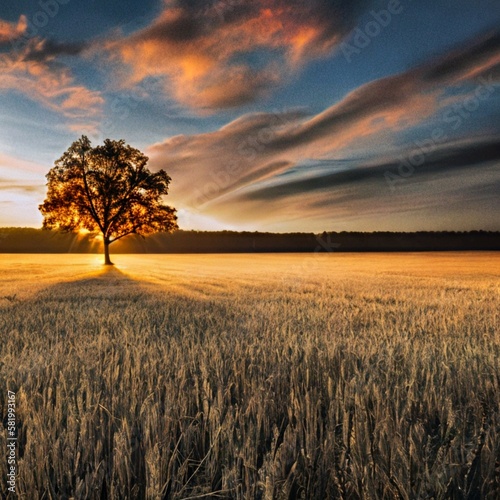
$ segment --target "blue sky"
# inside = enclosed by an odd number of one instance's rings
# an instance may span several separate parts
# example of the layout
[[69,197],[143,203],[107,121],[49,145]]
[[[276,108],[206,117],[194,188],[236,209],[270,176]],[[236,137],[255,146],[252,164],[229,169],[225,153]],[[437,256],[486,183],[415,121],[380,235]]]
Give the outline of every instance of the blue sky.
[[496,0],[465,1],[367,0],[315,0],[308,2],[277,0],[212,0],[148,0],[140,3],[129,1],[24,0],[0,5],[0,226],[42,226],[38,207],[45,197],[45,174],[71,143],[84,133],[96,144],[105,138],[122,139],[148,153],[151,169],[165,168],[173,180],[168,201],[178,209],[180,226],[185,229],[235,229],[273,231],[373,230],[500,230],[500,3]]

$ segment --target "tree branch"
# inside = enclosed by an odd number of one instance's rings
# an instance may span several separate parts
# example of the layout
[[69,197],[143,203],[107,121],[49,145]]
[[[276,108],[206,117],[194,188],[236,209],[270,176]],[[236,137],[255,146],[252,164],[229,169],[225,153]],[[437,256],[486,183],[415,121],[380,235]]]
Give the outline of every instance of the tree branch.
[[111,240],[110,239],[110,243],[112,243],[124,237],[135,233],[137,228],[134,227],[134,229],[125,233],[121,234],[120,236],[116,237]]
[[82,160],[82,166],[83,178],[85,190],[89,203],[90,207],[90,211],[92,216],[98,225],[102,233],[104,234],[104,229],[98,216],[91,196],[90,191],[87,180],[87,177],[85,169],[85,154],[83,151],[81,156]]

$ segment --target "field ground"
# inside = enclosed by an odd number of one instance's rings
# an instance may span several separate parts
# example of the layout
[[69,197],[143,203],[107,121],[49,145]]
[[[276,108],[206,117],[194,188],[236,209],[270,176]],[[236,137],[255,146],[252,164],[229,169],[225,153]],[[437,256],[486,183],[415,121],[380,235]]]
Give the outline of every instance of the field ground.
[[[116,267],[104,269],[99,255],[0,255],[0,408],[3,418],[7,412],[7,390],[16,392],[17,446],[17,492],[21,498],[263,498],[405,498],[500,499],[500,253],[385,254],[115,255]],[[0,458],[0,496],[6,495],[7,461]],[[0,448],[7,450],[6,432],[0,433]]]

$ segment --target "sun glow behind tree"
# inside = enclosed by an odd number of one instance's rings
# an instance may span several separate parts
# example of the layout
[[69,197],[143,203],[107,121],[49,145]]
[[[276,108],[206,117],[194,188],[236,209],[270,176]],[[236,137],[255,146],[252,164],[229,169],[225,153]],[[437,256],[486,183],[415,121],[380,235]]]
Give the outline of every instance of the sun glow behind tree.
[[167,195],[170,178],[164,170],[153,173],[146,167],[148,159],[142,152],[125,144],[124,140],[116,141],[106,139],[103,145],[93,148],[87,136],[82,136],[79,140],[74,142],[47,174],[47,198],[39,208],[44,217],[43,228],[82,233],[87,232],[102,236],[106,265],[112,265],[109,255],[109,244],[131,234],[144,236],[158,232],[168,232],[177,229],[175,209],[162,203],[163,196]]

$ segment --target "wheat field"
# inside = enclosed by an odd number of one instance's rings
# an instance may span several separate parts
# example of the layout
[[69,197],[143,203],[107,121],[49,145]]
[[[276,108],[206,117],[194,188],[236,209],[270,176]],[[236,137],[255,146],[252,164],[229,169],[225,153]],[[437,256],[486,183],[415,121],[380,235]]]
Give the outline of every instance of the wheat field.
[[[76,499],[183,499],[208,498],[261,499],[398,499],[500,499],[500,254],[492,253],[392,254],[336,254],[303,255],[115,255],[115,268],[104,269],[99,255],[0,255],[0,410],[5,418],[8,390],[16,393],[17,465],[16,490],[20,499]],[[0,459],[1,496],[7,496],[7,459]],[[6,451],[6,432],[1,432],[0,445]]]

